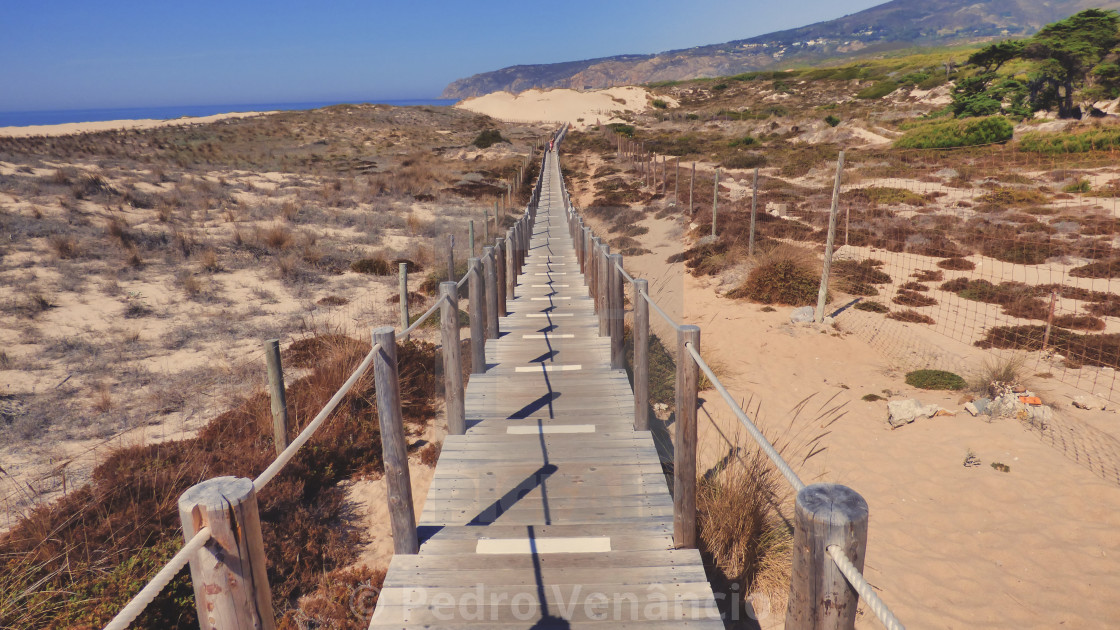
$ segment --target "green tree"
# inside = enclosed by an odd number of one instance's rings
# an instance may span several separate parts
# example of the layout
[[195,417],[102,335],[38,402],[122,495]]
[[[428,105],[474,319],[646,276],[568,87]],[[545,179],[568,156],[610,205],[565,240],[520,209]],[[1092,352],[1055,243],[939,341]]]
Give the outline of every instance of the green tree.
[[1020,57],[1039,62],[1036,69],[1030,76],[1031,101],[1037,106],[1057,106],[1059,118],[1081,118],[1081,108],[1074,105],[1074,91],[1084,83],[1089,74],[1120,41],[1117,30],[1120,17],[1114,10],[1088,9],[1066,19],[1046,26],[1025,42]]
[[1020,41],[1008,40],[992,44],[971,55],[967,60],[967,64],[982,66],[986,73],[998,71],[1003,64],[1021,55],[1024,47],[1024,42]]

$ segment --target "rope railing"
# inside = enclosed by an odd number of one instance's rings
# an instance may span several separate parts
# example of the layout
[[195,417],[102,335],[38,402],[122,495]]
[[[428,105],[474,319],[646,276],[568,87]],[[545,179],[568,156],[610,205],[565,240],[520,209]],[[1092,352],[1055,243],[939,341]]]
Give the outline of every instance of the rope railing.
[[660,307],[655,300],[650,297],[647,292],[641,290],[640,294],[649,305],[653,308],[655,312],[663,318],[670,326],[676,330],[679,330],[681,325],[674,321],[671,316]]
[[888,630],[906,630],[904,626],[882,600],[878,596],[859,570],[853,564],[838,545],[830,545],[825,549],[829,555],[846,579],[858,593],[872,611]]
[[407,328],[396,334],[397,340],[401,340],[406,338],[429,318],[444,302],[445,298],[441,297],[423,314],[413,322]]
[[105,626],[103,630],[125,630],[145,609],[167,585],[188,563],[191,557],[211,539],[211,531],[209,527],[203,527],[190,539],[176,555],[171,558],[168,562],[128,604]]
[[685,347],[689,352],[692,358],[748,432],[795,490],[799,492],[806,487],[799,477],[776,449],[749,418],[728,391],[714,372],[691,343],[687,343]]

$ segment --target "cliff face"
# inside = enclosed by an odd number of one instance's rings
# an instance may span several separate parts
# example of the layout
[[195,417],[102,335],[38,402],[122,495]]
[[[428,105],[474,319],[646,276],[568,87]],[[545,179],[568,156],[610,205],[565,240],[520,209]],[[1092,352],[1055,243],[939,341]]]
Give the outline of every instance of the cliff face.
[[1120,0],[938,0],[893,0],[885,4],[838,19],[743,40],[647,55],[626,55],[562,63],[514,66],[455,80],[444,89],[442,98],[465,98],[502,90],[517,92],[532,88],[563,88],[586,89],[735,74],[795,63],[801,64],[914,46],[939,46],[1029,36],[1045,25],[1087,8],[1120,8]]

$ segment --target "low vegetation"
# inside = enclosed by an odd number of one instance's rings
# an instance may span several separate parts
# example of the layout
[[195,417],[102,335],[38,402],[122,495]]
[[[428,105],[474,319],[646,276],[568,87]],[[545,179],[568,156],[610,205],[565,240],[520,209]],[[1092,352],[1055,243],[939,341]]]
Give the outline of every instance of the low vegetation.
[[940,123],[933,123],[915,128],[908,131],[894,143],[897,148],[910,149],[936,149],[975,146],[1006,142],[1012,138],[1013,126],[1008,120],[1000,116],[990,116],[985,118],[957,120]]
[[952,372],[941,370],[924,369],[910,372],[906,374],[905,382],[909,385],[920,389],[935,390],[960,390],[965,388],[967,384],[964,378]]

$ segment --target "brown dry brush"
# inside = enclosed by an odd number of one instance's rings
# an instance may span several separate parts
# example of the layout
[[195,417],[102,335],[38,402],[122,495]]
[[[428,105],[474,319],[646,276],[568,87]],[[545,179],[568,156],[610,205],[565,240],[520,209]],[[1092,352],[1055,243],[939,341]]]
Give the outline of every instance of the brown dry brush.
[[[97,628],[105,624],[183,544],[176,500],[185,489],[206,479],[226,475],[254,478],[274,459],[269,396],[262,391],[211,421],[195,438],[120,449],[95,469],[89,484],[51,504],[38,507],[0,539],[0,627]],[[320,601],[341,582],[377,581],[378,576],[365,572],[337,572],[354,561],[364,533],[352,529],[341,481],[382,472],[381,452],[372,373],[364,375],[324,425],[258,497],[274,610],[287,626],[311,613],[299,610],[300,599],[311,594],[311,601]],[[287,399],[298,430],[311,420],[369,351],[369,343],[334,335],[305,340],[288,352],[293,364],[310,366],[313,372],[288,386]],[[406,425],[415,434],[434,414],[436,349],[430,344],[410,340],[398,346],[402,403]],[[137,627],[197,628],[189,571],[183,570],[137,620]],[[361,624],[336,606],[316,605],[324,616],[317,623]]]

